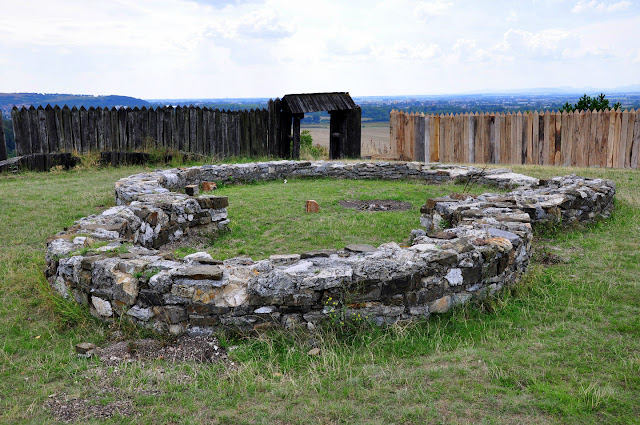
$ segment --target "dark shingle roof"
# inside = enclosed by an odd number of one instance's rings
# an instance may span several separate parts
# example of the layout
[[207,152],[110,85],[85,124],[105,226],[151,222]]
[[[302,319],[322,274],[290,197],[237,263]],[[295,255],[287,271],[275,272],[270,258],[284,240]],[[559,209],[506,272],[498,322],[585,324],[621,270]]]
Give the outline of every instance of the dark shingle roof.
[[298,94],[291,94],[285,95],[282,99],[286,104],[292,113],[296,114],[300,113],[326,111],[345,110],[355,109],[357,106],[348,93],[340,92],[332,93],[320,93]]

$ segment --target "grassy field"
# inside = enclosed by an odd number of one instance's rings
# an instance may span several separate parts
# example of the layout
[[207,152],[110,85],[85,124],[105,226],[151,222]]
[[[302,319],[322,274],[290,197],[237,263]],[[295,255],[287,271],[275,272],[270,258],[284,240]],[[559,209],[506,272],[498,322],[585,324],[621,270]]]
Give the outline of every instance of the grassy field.
[[[231,232],[202,245],[215,258],[223,259],[245,254],[255,259],[263,259],[273,254],[283,254],[298,253],[317,248],[331,248],[340,249],[350,243],[367,243],[377,246],[383,243],[393,241],[400,244],[406,244],[411,230],[419,227],[420,207],[428,197],[434,197],[453,192],[462,192],[465,185],[452,185],[432,186],[416,181],[364,181],[317,179],[289,179],[285,185],[281,182],[262,182],[249,185],[229,185],[213,192],[219,196],[228,196],[230,201]],[[409,203],[413,206],[409,210],[372,212],[343,208],[338,201],[355,200],[371,200],[390,199]],[[321,206],[318,214],[305,214],[305,200],[315,199]],[[474,187],[472,192],[481,193],[488,188]],[[180,250],[185,253],[195,252],[196,248]]]
[[[45,238],[78,219],[113,205],[113,184],[118,178],[138,172],[141,167],[0,176],[0,423],[58,423],[44,405],[60,394],[109,410],[128,405],[125,415],[102,419],[88,416],[80,423],[190,424],[209,423],[284,424],[371,423],[375,424],[454,423],[594,423],[640,424],[640,171],[516,167],[516,171],[540,177],[571,173],[613,179],[619,184],[614,216],[589,228],[536,235],[537,260],[520,286],[480,305],[471,305],[421,323],[347,333],[329,329],[312,334],[278,332],[247,339],[221,338],[222,347],[235,347],[228,362],[213,365],[156,361],[107,366],[94,359],[77,358],[72,347],[81,340],[102,344],[112,336],[115,328],[96,323],[84,313],[51,297],[42,272]],[[259,184],[222,190],[237,193],[278,193],[285,188]],[[404,197],[413,187],[388,185],[383,197]],[[311,341],[322,350],[318,356],[306,355]],[[253,248],[251,252],[266,256],[275,247]],[[370,197],[356,185],[352,197]],[[257,216],[266,216],[260,212],[268,197],[254,207]],[[290,187],[305,191],[306,184],[296,181]],[[308,183],[321,191],[323,181]],[[320,204],[330,209],[331,196]],[[227,241],[233,245],[233,232]]]

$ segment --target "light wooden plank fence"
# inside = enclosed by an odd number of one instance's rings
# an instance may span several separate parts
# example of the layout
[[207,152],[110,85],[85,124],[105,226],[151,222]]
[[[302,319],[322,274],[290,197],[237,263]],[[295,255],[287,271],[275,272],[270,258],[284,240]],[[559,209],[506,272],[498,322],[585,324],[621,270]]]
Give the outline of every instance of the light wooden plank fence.
[[401,159],[434,162],[512,164],[528,164],[587,167],[628,168],[637,169],[640,144],[640,110],[620,110],[569,112],[490,113],[426,115],[393,110],[390,114],[390,138],[391,154]]

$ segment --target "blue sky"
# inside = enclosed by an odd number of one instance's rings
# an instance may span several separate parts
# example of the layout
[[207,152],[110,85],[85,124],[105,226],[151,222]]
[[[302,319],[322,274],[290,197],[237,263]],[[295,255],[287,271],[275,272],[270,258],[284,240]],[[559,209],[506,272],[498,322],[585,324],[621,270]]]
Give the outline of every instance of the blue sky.
[[610,88],[640,83],[640,0],[565,0],[477,1],[436,0],[336,1],[267,0],[263,1],[204,0],[14,1],[0,1],[0,93],[16,91],[128,95],[149,98],[273,97],[295,92],[348,91],[356,96],[379,95],[467,93],[542,87]]

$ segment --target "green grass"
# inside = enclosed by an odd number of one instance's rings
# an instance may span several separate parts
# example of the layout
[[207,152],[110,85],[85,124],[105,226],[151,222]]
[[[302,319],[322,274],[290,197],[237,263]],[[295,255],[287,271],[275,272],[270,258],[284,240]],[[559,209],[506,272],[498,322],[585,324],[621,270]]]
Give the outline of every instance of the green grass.
[[[223,337],[223,346],[238,346],[231,354],[234,365],[165,364],[159,361],[106,368],[97,361],[77,358],[72,347],[81,340],[102,343],[114,329],[91,320],[84,311],[50,296],[42,273],[45,239],[80,217],[97,212],[113,204],[113,184],[118,178],[144,170],[140,168],[127,168],[0,176],[0,423],[58,423],[43,406],[51,394],[63,393],[99,404],[121,401],[131,401],[137,416],[102,419],[83,418],[82,423],[227,423],[231,424],[386,423],[532,423],[640,423],[640,171],[516,167],[516,171],[541,177],[571,173],[612,178],[619,184],[615,211],[610,219],[584,229],[538,235],[535,244],[568,260],[556,265],[534,264],[521,285],[480,305],[470,305],[426,322],[383,329],[367,328],[349,333],[327,330],[316,333],[277,332],[247,339]],[[267,212],[274,222],[253,225],[250,213],[243,220],[265,234],[283,215],[310,230],[335,207],[333,194],[315,191],[323,181],[290,181],[287,185],[261,184],[224,188],[219,193],[230,195],[230,215],[239,214],[242,207],[234,199],[245,190],[265,197],[252,209],[268,208],[270,203],[290,203],[293,212]],[[422,188],[410,183],[370,183],[375,196],[407,200]],[[230,246],[216,246],[215,253],[238,252],[236,240],[246,240],[239,227],[225,238]],[[261,258],[284,247],[260,247],[247,240],[246,253]],[[335,190],[335,196],[366,197],[363,184]],[[312,217],[303,213],[304,199],[314,198],[321,203],[321,213]],[[330,230],[316,230],[323,245],[334,246]],[[319,356],[307,356],[311,338],[322,351]],[[401,243],[407,232],[398,228],[388,239]],[[356,217],[386,213],[354,212]],[[293,192],[307,190],[299,199]]]
[[[420,207],[428,198],[465,190],[463,185],[450,185],[432,186],[416,181],[368,181],[313,179],[290,179],[286,184],[282,181],[257,183],[245,185],[227,185],[211,193],[229,197],[230,232],[215,238],[207,249],[215,258],[223,259],[244,254],[255,259],[262,259],[274,254],[298,253],[319,248],[341,248],[350,243],[368,243],[376,246],[391,241],[406,245],[411,230],[419,227]],[[412,209],[400,211],[362,211],[342,207],[338,202],[342,200],[368,200],[389,199],[411,203]],[[315,199],[320,206],[320,213],[305,213],[305,201]],[[481,193],[488,188],[473,187],[474,193]]]

